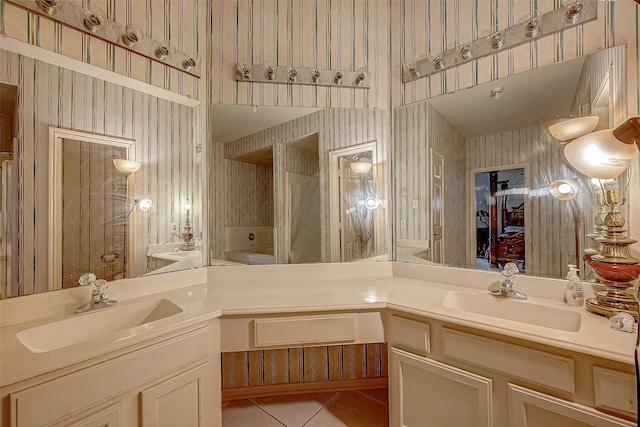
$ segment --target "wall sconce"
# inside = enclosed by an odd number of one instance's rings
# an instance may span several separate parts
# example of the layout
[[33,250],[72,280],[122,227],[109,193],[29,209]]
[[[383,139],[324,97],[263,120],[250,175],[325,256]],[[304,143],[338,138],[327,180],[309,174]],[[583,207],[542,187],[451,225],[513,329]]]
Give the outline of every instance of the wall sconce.
[[361,161],[351,162],[350,166],[353,172],[357,174],[364,174],[368,173],[371,169],[372,167],[372,163]]
[[469,43],[465,43],[459,47],[459,52],[462,59],[466,60],[470,59],[472,55],[472,51],[471,44]]
[[255,83],[298,84],[320,86],[332,86],[339,85],[346,88],[369,88],[370,73],[366,69],[361,68],[356,71],[333,70],[299,67],[290,65],[286,66],[262,65],[261,64],[236,64],[235,80],[239,81]]
[[444,61],[440,53],[436,54],[431,54],[430,57],[432,63],[435,69],[440,70],[444,69]]
[[564,11],[565,9],[565,21],[569,24],[574,24],[579,18],[582,13],[585,6],[586,2],[576,1],[578,2],[571,3],[565,6]]
[[599,120],[598,116],[585,116],[572,119],[567,119],[549,126],[549,131],[553,137],[561,141],[567,141],[587,134],[593,131],[596,127]]
[[540,24],[542,17],[536,12],[525,24],[525,33],[527,37],[532,38],[537,36],[540,30]]
[[35,0],[37,7],[44,11],[48,14],[52,14],[55,10],[57,8],[63,4],[65,0]]
[[289,70],[289,81],[293,83],[294,83],[297,81],[298,75],[298,71],[295,67],[291,67]]
[[564,151],[565,157],[572,167],[587,176],[600,179],[613,179],[620,175],[629,167],[632,160],[637,157],[640,141],[640,117],[634,117],[629,119],[617,128],[604,130],[590,133],[574,140],[565,146]]
[[406,64],[405,67],[405,69],[410,75],[413,79],[419,78],[421,74],[417,68],[416,64]]
[[573,199],[577,195],[578,191],[578,187],[577,182],[573,179],[561,179],[555,181],[550,184],[548,188],[550,192],[553,197],[559,200],[566,201]]
[[361,70],[357,72],[356,77],[354,83],[357,86],[361,86],[366,78],[368,76],[367,75],[366,71],[362,70]]
[[147,198],[140,199],[138,198],[133,199],[134,203],[133,205],[132,205],[125,218],[125,222],[126,222],[136,207],[137,207],[143,212],[149,211],[152,205],[152,200]]
[[495,32],[489,35],[488,39],[490,42],[492,49],[496,50],[502,48],[504,44],[504,33],[501,31],[495,31]]
[[131,48],[137,44],[143,37],[142,33],[142,29],[137,25],[132,23],[130,23],[125,27],[125,31],[122,35],[121,40],[127,47]]
[[319,81],[321,75],[321,71],[317,69],[313,69],[311,73],[311,81],[313,84],[317,84]]
[[586,0],[580,0],[575,3],[549,11],[543,14],[536,12],[529,17],[525,22],[521,22],[499,30],[494,27],[491,34],[471,41],[460,41],[458,46],[445,50],[439,54],[440,62],[432,58],[419,59],[412,63],[408,62],[403,66],[402,73],[403,82],[407,83],[486,56],[518,46],[526,44],[539,39],[588,22],[597,19],[598,1]]
[[183,67],[186,71],[190,71],[197,67],[200,64],[201,60],[200,56],[197,54],[191,54],[193,55],[188,55],[183,61],[182,63]]
[[86,29],[92,32],[96,32],[100,28],[104,22],[104,12],[100,8],[92,6],[92,8],[85,11],[83,23]]
[[274,80],[275,76],[275,70],[273,66],[269,65],[265,66],[265,76],[267,79],[268,80]]
[[141,167],[141,163],[133,160],[123,159],[113,159],[113,164],[117,170],[128,175],[137,172]]
[[168,40],[161,42],[161,45],[156,48],[154,52],[156,57],[160,60],[162,61],[174,54],[175,50],[173,46],[169,40]]

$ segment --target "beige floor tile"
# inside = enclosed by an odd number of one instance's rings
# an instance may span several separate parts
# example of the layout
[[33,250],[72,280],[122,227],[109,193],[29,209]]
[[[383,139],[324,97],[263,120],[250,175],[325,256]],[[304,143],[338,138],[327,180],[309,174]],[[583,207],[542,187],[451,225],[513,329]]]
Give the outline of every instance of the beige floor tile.
[[222,427],[281,427],[284,425],[248,400],[239,400],[237,401],[225,402],[222,406]]
[[305,427],[388,427],[388,405],[382,403],[360,392],[341,392],[330,402],[315,416],[310,421],[303,426]]
[[249,399],[255,404],[288,427],[301,427],[328,403],[338,393],[313,393],[307,394]]

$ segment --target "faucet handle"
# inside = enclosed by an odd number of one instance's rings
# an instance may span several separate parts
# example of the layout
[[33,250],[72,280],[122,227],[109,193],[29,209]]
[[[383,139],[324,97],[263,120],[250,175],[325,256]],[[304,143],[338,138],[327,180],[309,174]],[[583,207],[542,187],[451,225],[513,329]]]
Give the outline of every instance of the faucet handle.
[[81,286],[94,285],[96,281],[96,275],[93,273],[85,273],[80,276],[79,281],[78,281]]

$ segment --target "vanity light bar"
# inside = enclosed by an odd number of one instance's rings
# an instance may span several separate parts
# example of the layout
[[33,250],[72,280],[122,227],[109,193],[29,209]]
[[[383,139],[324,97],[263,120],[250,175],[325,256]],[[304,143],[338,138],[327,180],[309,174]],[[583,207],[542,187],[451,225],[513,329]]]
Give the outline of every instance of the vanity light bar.
[[503,51],[593,20],[597,18],[597,0],[580,0],[541,15],[537,15],[529,20],[495,32],[484,38],[479,39],[445,51],[440,54],[431,54],[429,59],[425,59],[405,65],[402,72],[403,84],[434,74],[497,52]]
[[344,70],[334,70],[286,66],[280,66],[253,64],[236,64],[235,81],[247,82],[309,85],[316,86],[324,86],[367,89],[370,87],[370,72],[363,70],[350,71]]
[[51,0],[5,0],[6,2],[57,22],[150,59],[191,75],[198,78],[201,76],[200,57],[196,54],[189,54],[176,50],[166,41],[160,42],[143,35],[140,29],[135,24],[121,25],[111,20],[105,19],[102,11],[97,8],[86,9],[75,4],[71,1]]

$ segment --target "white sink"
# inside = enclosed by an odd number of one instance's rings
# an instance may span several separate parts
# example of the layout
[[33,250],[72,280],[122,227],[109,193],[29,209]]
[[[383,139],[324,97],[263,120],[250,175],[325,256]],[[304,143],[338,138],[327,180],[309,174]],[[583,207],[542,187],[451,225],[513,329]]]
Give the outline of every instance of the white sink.
[[559,330],[576,332],[580,329],[581,317],[578,312],[566,309],[537,304],[527,300],[520,300],[509,298],[496,297],[489,294],[477,294],[453,291],[447,294],[444,301],[445,306],[452,309],[508,320]]
[[147,301],[126,305],[117,306],[83,314],[78,314],[71,318],[46,324],[22,331],[17,334],[18,340],[33,353],[44,353],[87,341],[98,339],[104,335],[133,328],[143,325],[181,313],[182,309],[171,301],[164,299],[152,301]]

